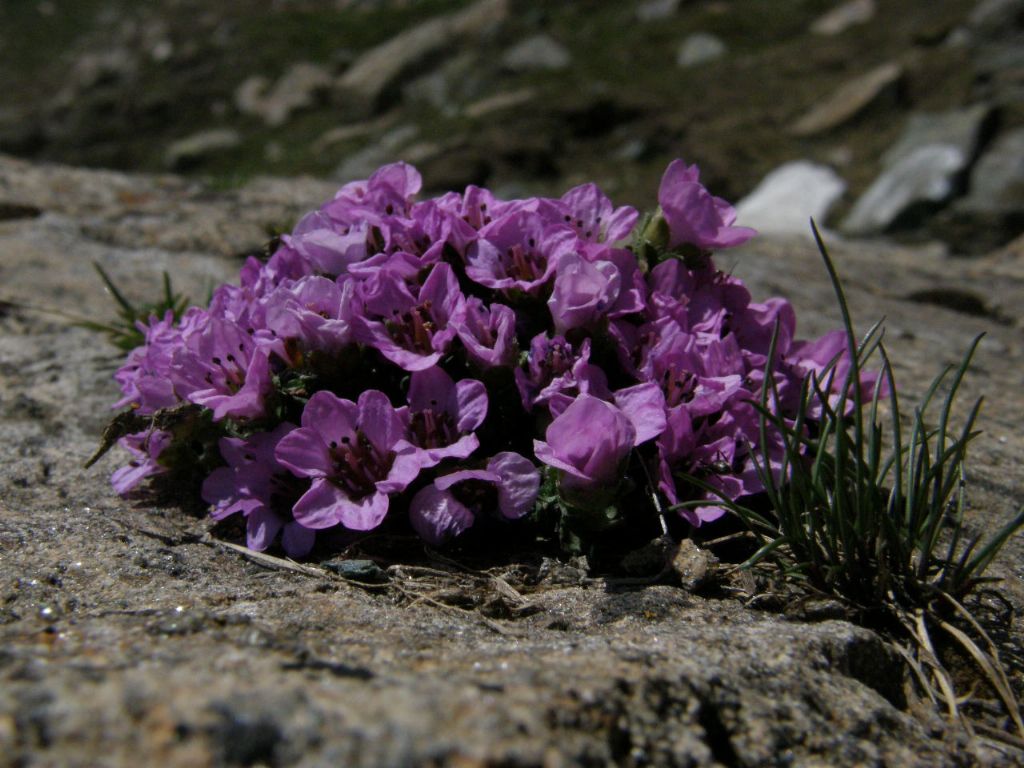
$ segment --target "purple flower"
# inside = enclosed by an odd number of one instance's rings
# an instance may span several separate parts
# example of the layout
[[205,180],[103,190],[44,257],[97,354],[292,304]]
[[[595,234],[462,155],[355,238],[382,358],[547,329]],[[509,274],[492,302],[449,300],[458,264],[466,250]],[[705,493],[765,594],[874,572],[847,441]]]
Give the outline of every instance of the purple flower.
[[[672,505],[685,498],[706,500],[706,504],[680,510],[680,515],[694,526],[717,519],[728,512],[721,499],[733,500],[761,492],[763,488],[758,470],[750,454],[751,447],[760,443],[759,415],[752,403],[745,401],[735,401],[712,423],[703,419],[694,421],[684,407],[669,408],[667,428],[658,439],[658,487]],[[767,447],[768,469],[779,477],[783,452],[781,435],[771,426],[767,433],[769,443]],[[696,491],[681,480],[677,482],[677,474],[688,474],[698,477],[715,491]],[[759,462],[764,462],[762,448],[754,448]]]
[[150,317],[148,326],[138,322],[136,327],[145,334],[145,343],[131,351],[125,363],[113,376],[120,386],[123,397],[112,406],[117,409],[131,404],[140,415],[150,414],[159,409],[170,407],[180,402],[170,378],[172,356],[176,347],[181,343],[182,331],[175,325],[173,312],[168,310],[163,318]]
[[187,400],[212,410],[214,421],[226,418],[255,418],[264,415],[264,401],[272,386],[268,349],[257,345],[254,339],[234,323],[211,317],[205,326],[187,337],[183,346],[176,349],[172,364],[172,379],[176,388]]
[[398,411],[400,417],[406,422],[410,442],[419,449],[421,466],[425,468],[436,465],[446,458],[465,459],[479,447],[479,441],[474,432],[483,422],[487,414],[488,400],[484,385],[478,380],[464,379],[456,383],[439,366],[412,373],[408,397],[409,406]]
[[552,396],[578,387],[577,376],[589,373],[590,340],[586,339],[576,349],[560,336],[548,338],[547,334],[540,333],[531,340],[526,369],[514,368],[515,381],[525,410],[530,411],[538,404],[547,403]]
[[202,484],[202,498],[211,505],[211,516],[218,521],[236,513],[245,515],[247,532],[246,543],[250,549],[262,551],[268,548],[280,532],[284,549],[289,557],[300,558],[308,554],[314,543],[315,531],[292,519],[291,507],[308,487],[308,482],[295,477],[275,458],[275,449],[282,438],[296,429],[293,424],[283,423],[269,433],[259,433],[247,438],[222,438],[218,446],[228,466],[215,469]]
[[[786,360],[794,369],[798,379],[813,375],[823,390],[828,393],[828,406],[835,409],[842,398],[843,386],[850,372],[851,364],[847,336],[843,330],[835,330],[814,341],[797,341],[792,344]],[[863,404],[873,399],[875,386],[881,373],[877,371],[860,371],[859,392]],[[820,418],[824,409],[820,402],[815,402],[808,411],[811,418]],[[846,394],[845,415],[851,414],[854,408],[852,387]],[[878,393],[883,397],[889,394],[888,382],[883,380]]]
[[278,287],[265,301],[266,309],[266,327],[278,338],[299,340],[304,348],[334,353],[352,341],[351,314],[354,291],[354,281],[342,278],[342,284],[321,276],[309,276],[294,282],[287,282]]
[[621,278],[621,285],[617,299],[610,308],[607,313],[610,318],[616,318],[631,314],[643,312],[646,306],[646,300],[647,292],[644,274],[640,270],[635,256],[631,251],[624,249],[610,249],[604,248],[596,249],[588,248],[586,252],[588,260],[595,261],[594,252],[599,254],[598,260],[611,262],[617,267]]
[[650,293],[648,316],[652,321],[670,316],[684,331],[708,333],[721,336],[728,332],[731,318],[745,311],[750,302],[750,294],[741,281],[710,266],[690,269],[677,259],[669,259],[656,266],[649,275]]
[[607,377],[601,367],[587,363],[579,363],[575,366],[573,387],[553,393],[547,400],[548,411],[554,419],[558,417],[583,394],[589,395],[614,404],[631,422],[636,432],[634,444],[638,445],[659,435],[665,428],[665,397],[659,386],[651,381],[613,391],[608,387]]
[[450,492],[439,488],[434,484],[430,484],[419,491],[411,500],[409,510],[411,524],[421,538],[433,546],[439,546],[448,540],[457,536],[473,525],[475,518],[474,513]]
[[447,350],[457,332],[450,322],[461,317],[465,300],[458,288],[458,281],[448,264],[440,263],[435,266],[419,291],[418,297],[414,297],[400,276],[386,268],[359,287],[362,298],[362,312],[353,315],[353,330],[357,340],[380,351],[384,357],[407,371],[425,370],[435,365]]
[[366,259],[369,254],[368,249],[369,225],[365,222],[339,224],[322,212],[316,210],[301,219],[291,234],[282,237],[282,242],[305,260],[319,273],[334,276],[345,274],[350,266]]
[[471,360],[482,368],[509,367],[515,363],[518,351],[515,333],[515,312],[505,305],[494,303],[487,307],[478,297],[471,297],[466,300],[463,312],[453,319],[451,323]]
[[749,228],[732,226],[736,219],[735,211],[725,200],[712,196],[699,182],[699,170],[696,165],[689,167],[680,159],[671,162],[663,176],[658,194],[658,200],[670,231],[669,247],[674,248],[686,244],[695,246],[702,250],[720,249],[740,245],[755,235],[756,231]]
[[519,210],[502,216],[480,230],[479,239],[469,247],[466,257],[466,275],[472,280],[491,289],[505,291],[517,290],[536,295],[551,278],[559,260],[563,255],[574,250],[577,242],[575,234],[570,228],[558,225],[550,226],[535,211]]
[[745,370],[743,357],[734,337],[704,339],[682,331],[670,321],[666,320],[657,325],[661,333],[653,346],[645,350],[641,371],[642,378],[657,384],[664,394],[666,407],[684,406],[693,419],[720,411],[731,398],[742,390]]
[[744,352],[749,358],[749,365],[762,370],[767,362],[767,355],[776,326],[778,324],[778,334],[776,340],[776,353],[780,359],[789,353],[794,339],[796,323],[795,313],[790,303],[783,298],[771,298],[763,303],[752,303],[747,306],[746,311],[739,315],[732,324],[734,332]]
[[563,472],[561,484],[563,489],[572,492],[585,492],[615,487],[621,478],[621,466],[636,443],[637,431],[627,416],[613,404],[587,394],[582,394],[546,428],[546,441],[534,440],[534,451],[539,460]]
[[158,461],[161,454],[172,442],[174,436],[169,432],[158,430],[150,430],[129,435],[121,439],[118,444],[132,456],[129,464],[115,471],[111,478],[112,487],[119,495],[125,495],[135,488],[146,478],[167,472],[167,468],[161,465]]
[[642,383],[626,388],[620,389],[611,394],[613,402],[631,422],[636,432],[634,444],[638,445],[660,435],[666,427],[666,401],[663,393],[655,383]]
[[462,470],[440,477],[417,493],[410,503],[410,521],[419,535],[429,543],[436,546],[460,534],[474,523],[476,515],[495,506],[502,517],[509,520],[520,519],[533,508],[539,491],[540,473],[531,461],[516,453],[504,452],[491,457],[484,470]]
[[387,514],[390,494],[404,490],[417,476],[421,467],[416,450],[405,438],[405,430],[401,419],[384,394],[374,389],[361,393],[357,403],[339,398],[327,391],[318,392],[311,397],[302,413],[302,426],[282,438],[275,449],[276,460],[297,476],[312,478],[312,486],[293,506],[294,519],[307,528],[324,529],[340,523],[351,530],[370,530],[378,526]]
[[613,244],[628,238],[638,218],[638,213],[633,207],[625,206],[615,209],[609,199],[596,184],[588,183],[574,188],[565,193],[560,201],[566,210],[567,224],[571,225],[582,239],[593,242],[605,242]]
[[622,282],[618,267],[610,261],[588,262],[578,255],[570,252],[563,256],[558,265],[552,294],[547,303],[553,319],[555,332],[561,335],[574,328],[592,327],[597,321],[604,317],[617,300],[622,287]]
[[525,207],[537,207],[528,204],[524,206],[521,201],[507,202],[499,200],[488,190],[471,184],[462,196],[452,192],[437,199],[438,207],[451,214],[474,230],[480,230],[514,209]]
[[422,185],[422,179],[418,171],[412,166],[402,162],[382,166],[365,181],[350,182],[341,188],[333,200],[324,205],[321,210],[336,221],[345,223],[367,221],[377,225],[385,216],[407,216],[412,205],[412,199],[419,191]]

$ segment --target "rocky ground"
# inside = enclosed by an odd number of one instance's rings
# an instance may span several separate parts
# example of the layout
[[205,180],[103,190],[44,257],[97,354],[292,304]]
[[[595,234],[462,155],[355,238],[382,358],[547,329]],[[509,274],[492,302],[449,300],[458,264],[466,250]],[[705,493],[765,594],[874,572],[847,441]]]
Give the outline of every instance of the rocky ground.
[[550,193],[593,179],[621,202],[649,207],[660,172],[677,155],[700,163],[712,188],[735,201],[768,182],[741,212],[756,227],[802,232],[808,215],[861,236],[939,237],[956,253],[982,254],[1011,239],[1024,228],[1024,4],[1019,0],[646,0],[549,3],[542,0],[232,0],[214,4],[192,0],[21,0],[0,5],[0,151],[79,165],[153,171],[168,169],[214,178],[218,186],[237,186],[256,175],[309,173],[338,180],[362,177],[398,156],[418,164],[437,190],[482,183],[515,196],[522,192]]
[[[835,618],[745,608],[741,595],[700,596],[675,585],[632,586],[596,577],[572,563],[528,563],[470,572],[436,559],[362,575],[362,586],[318,561],[299,566],[247,556],[204,520],[177,509],[121,500],[106,479],[121,457],[109,455],[89,471],[82,468],[108,418],[118,354],[100,337],[40,308],[103,319],[113,312],[90,263],[97,261],[135,298],[150,296],[164,269],[193,297],[237,272],[239,255],[259,248],[269,231],[330,195],[332,187],[319,181],[258,178],[228,191],[177,177],[137,176],[35,164],[0,156],[0,546],[0,765],[189,765],[504,766],[1017,765],[1024,754],[984,736],[972,744],[906,704],[901,662],[877,635]],[[971,463],[969,529],[992,532],[1024,505],[1021,299],[1024,294],[1024,246],[1018,242],[973,261],[950,258],[940,246],[916,249],[835,240],[835,256],[861,328],[883,315],[905,402],[916,400],[942,364],[957,361],[975,333],[987,333],[967,382],[967,396],[987,398]],[[782,293],[793,301],[807,337],[836,326],[838,315],[819,258],[806,239],[761,238],[721,263],[746,280],[757,298]],[[1024,540],[1017,538],[993,569],[1011,606],[1024,608]],[[1001,650],[1018,689],[1024,677],[1019,628],[1002,619]],[[999,727],[999,709],[979,690],[977,712]]]

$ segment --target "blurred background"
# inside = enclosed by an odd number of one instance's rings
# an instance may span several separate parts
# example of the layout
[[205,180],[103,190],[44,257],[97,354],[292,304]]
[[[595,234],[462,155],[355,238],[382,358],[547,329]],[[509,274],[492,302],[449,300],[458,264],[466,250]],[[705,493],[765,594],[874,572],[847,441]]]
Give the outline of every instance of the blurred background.
[[261,175],[308,175],[339,182],[365,177],[382,163],[404,158],[421,169],[429,192],[486,184],[504,196],[560,193],[576,183],[595,179],[616,202],[651,207],[663,167],[675,156],[700,164],[703,180],[716,194],[741,203],[741,222],[776,231],[804,230],[811,212],[842,233],[909,240],[940,239],[956,254],[986,253],[1024,231],[1024,0],[587,0],[148,0],[0,0],[0,152],[38,161],[203,177],[219,188],[233,188]]

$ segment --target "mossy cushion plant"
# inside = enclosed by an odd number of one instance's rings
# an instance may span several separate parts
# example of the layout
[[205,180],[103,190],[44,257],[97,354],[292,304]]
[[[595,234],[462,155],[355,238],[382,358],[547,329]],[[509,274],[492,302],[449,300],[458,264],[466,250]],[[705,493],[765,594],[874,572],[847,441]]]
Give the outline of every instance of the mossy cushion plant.
[[[762,545],[747,565],[771,559],[793,584],[844,599],[869,624],[914,639],[909,657],[929,691],[937,688],[955,713],[951,682],[930,649],[928,627],[940,627],[978,661],[1020,726],[1013,695],[990,647],[962,604],[1006,539],[1024,522],[1020,517],[983,546],[962,542],[964,462],[978,406],[958,435],[950,435],[949,409],[971,356],[956,370],[936,428],[927,427],[922,413],[941,388],[940,375],[904,438],[897,391],[878,325],[858,345],[833,265],[822,246],[845,326],[811,342],[796,339],[796,314],[784,298],[755,302],[741,280],[716,268],[712,252],[742,244],[756,233],[736,224],[733,208],[700,185],[698,170],[676,159],[666,170],[658,192],[659,210],[643,219],[629,206],[616,207],[593,183],[576,187],[559,198],[500,199],[481,187],[419,201],[420,175],[404,162],[385,166],[365,181],[353,182],[299,222],[267,259],[249,258],[236,285],[219,286],[206,307],[185,307],[166,282],[162,311],[140,321],[134,308],[110,285],[140,341],[116,375],[122,394],[112,434],[132,458],[112,479],[123,495],[162,478],[200,478],[194,486],[216,519],[244,518],[249,548],[281,547],[290,557],[307,557],[314,547],[386,530],[418,536],[431,547],[468,541],[483,549],[521,528],[572,553],[606,552],[711,523],[731,513],[748,524]],[[889,402],[893,450],[884,455],[880,403]],[[865,370],[873,351],[882,358],[879,371]],[[137,341],[127,331],[114,341]]]

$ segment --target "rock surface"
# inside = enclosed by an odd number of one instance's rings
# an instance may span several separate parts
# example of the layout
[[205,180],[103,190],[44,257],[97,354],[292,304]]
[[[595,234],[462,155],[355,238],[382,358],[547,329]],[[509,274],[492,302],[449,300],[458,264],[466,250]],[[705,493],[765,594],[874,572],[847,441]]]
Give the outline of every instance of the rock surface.
[[[119,358],[102,338],[51,315],[4,304],[0,310],[0,478],[0,755],[15,765],[64,765],[627,766],[892,765],[907,766],[1012,765],[1021,755],[941,740],[936,722],[922,723],[900,709],[899,663],[874,634],[837,620],[806,624],[743,608],[738,600],[701,598],[675,587],[620,587],[566,565],[525,586],[512,567],[490,573],[390,568],[386,584],[362,588],[314,562],[300,567],[251,558],[211,535],[209,523],[176,510],[123,500],[112,494],[106,477],[123,457],[109,455],[90,471],[81,468],[106,420]],[[1,298],[103,319],[113,312],[91,271],[97,260],[133,298],[150,296],[165,268],[191,296],[238,271],[216,222],[236,224],[227,240],[239,242],[299,205],[310,207],[325,197],[323,184],[263,179],[233,193],[219,193],[171,177],[147,178],[31,165],[0,158],[0,200],[21,214],[0,222]],[[904,399],[916,400],[941,361],[955,360],[975,333],[987,331],[966,394],[990,397],[972,459],[970,525],[990,530],[1010,517],[1022,504],[1024,442],[1019,374],[1024,357],[1019,306],[1024,279],[1019,252],[967,263],[926,251],[860,245],[835,248],[856,318],[864,325],[885,314]],[[804,242],[758,239],[740,252],[720,257],[761,298],[781,292],[794,300],[805,336],[836,326],[836,309],[816,253]],[[946,288],[976,292],[1003,321],[906,299],[912,294]],[[1024,543],[1017,540],[995,568],[1013,605],[1023,606]],[[151,225],[145,231],[122,226],[141,210]]]
[[502,58],[502,65],[513,72],[525,72],[533,70],[561,70],[569,66],[571,62],[571,56],[568,50],[562,44],[545,34],[538,34],[521,41],[506,51]]
[[811,26],[811,31],[816,34],[830,36],[841,34],[851,27],[868,22],[873,18],[877,10],[875,0],[846,0],[817,19]]
[[982,156],[972,170],[969,182],[968,193],[961,202],[966,208],[978,210],[999,211],[1014,210],[1024,213],[1024,128],[1002,135]]
[[646,0],[638,5],[635,12],[637,20],[643,22],[659,21],[670,17],[674,15],[678,12],[681,0]]
[[165,164],[170,170],[181,170],[200,162],[205,158],[216,153],[237,147],[241,142],[240,134],[235,129],[226,128],[203,131],[186,137],[171,144],[166,151]]
[[903,68],[895,62],[887,62],[845,83],[830,96],[812,107],[791,126],[790,131],[795,136],[811,136],[832,130],[846,123],[864,110],[870,105],[895,89],[903,75]]
[[299,62],[289,66],[277,81],[272,84],[262,77],[257,75],[246,79],[235,92],[235,105],[242,114],[259,117],[265,124],[272,127],[283,125],[296,112],[316,105],[317,99],[329,91],[332,83],[332,77],[326,69],[310,62]]
[[708,33],[696,33],[686,38],[681,44],[677,54],[676,61],[677,66],[684,68],[692,67],[721,58],[726,54],[727,48],[720,38]]

